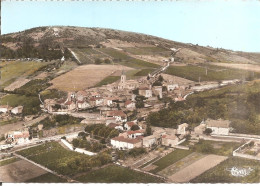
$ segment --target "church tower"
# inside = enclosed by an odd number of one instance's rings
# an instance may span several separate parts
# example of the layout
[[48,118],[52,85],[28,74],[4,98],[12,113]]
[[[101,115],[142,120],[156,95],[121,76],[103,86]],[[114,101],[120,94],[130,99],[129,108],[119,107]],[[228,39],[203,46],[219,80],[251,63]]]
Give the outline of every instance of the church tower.
[[121,76],[121,84],[125,84],[126,80],[126,76],[124,71],[123,69]]

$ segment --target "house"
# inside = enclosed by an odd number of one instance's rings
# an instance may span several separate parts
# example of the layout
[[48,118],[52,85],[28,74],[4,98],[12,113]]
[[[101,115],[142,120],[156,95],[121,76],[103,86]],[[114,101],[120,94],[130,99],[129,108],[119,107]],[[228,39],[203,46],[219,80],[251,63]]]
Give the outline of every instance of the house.
[[88,102],[84,101],[78,101],[77,104],[77,108],[80,109],[85,109],[91,107],[91,106]]
[[198,126],[194,128],[194,133],[200,135],[202,135],[204,132],[206,128],[206,124],[203,122],[201,122],[199,126],[198,124]]
[[124,126],[125,131],[126,130],[130,130],[133,125],[137,125],[136,124],[135,122],[127,122]]
[[107,125],[109,128],[118,129],[119,130],[123,130],[123,126],[120,124],[115,123],[111,123]]
[[152,135],[151,136],[147,136],[142,139],[142,146],[148,148],[152,147],[154,144],[158,144],[159,138],[155,137],[157,136]]
[[136,147],[136,148],[141,147],[142,147],[142,140],[141,138],[131,139],[122,137],[124,136],[120,136],[118,137],[112,138],[111,141],[111,146],[112,144],[113,148],[116,148],[121,150],[128,149],[132,149]]
[[183,123],[183,124],[178,125],[177,131],[177,135],[178,134],[186,135],[187,133],[188,124],[187,123]]
[[73,101],[67,101],[64,105],[66,109],[71,110],[76,109],[76,103]]
[[179,87],[179,85],[177,84],[167,84],[166,88],[167,86],[167,91],[172,91]]
[[127,115],[121,110],[113,110],[111,111],[107,111],[106,116],[107,119],[110,119],[115,118],[117,122],[126,122],[127,120]]
[[10,110],[13,108],[7,105],[1,105],[0,108],[0,112],[6,113],[10,111]]
[[137,130],[135,131],[127,131],[126,133],[128,138],[134,139],[140,136],[143,136],[145,131],[143,130]]
[[78,101],[83,101],[85,97],[86,98],[88,95],[88,93],[84,91],[79,91],[76,93],[76,97]]
[[220,119],[216,120],[208,119],[205,121],[206,127],[206,128],[210,128],[212,131],[211,135],[212,134],[219,135],[227,135],[229,134],[230,126],[229,128],[231,121],[227,120]]
[[17,144],[22,144],[30,141],[29,140],[30,135],[28,129],[21,131],[12,131],[6,134],[8,135],[6,135],[7,137],[6,141],[9,142]]
[[162,136],[162,143],[161,141],[162,145],[166,146],[170,146],[171,147],[177,145],[179,141],[179,138],[177,136],[173,135],[170,135],[166,134]]
[[10,111],[14,114],[18,114],[22,113],[23,109],[23,106],[18,106],[14,108]]
[[104,102],[104,99],[102,97],[98,97],[94,99],[96,99],[96,106],[102,106]]
[[49,112],[53,112],[54,110],[53,106],[54,107],[56,103],[56,101],[52,99],[46,99],[45,101],[44,99],[44,104],[45,110],[46,108]]
[[153,90],[154,95],[159,96],[159,98],[162,98],[162,86],[155,86],[154,85]]
[[139,95],[143,96],[147,98],[152,97],[152,90],[146,87],[143,87],[139,88]]
[[136,106],[135,102],[128,100],[126,101],[124,106],[128,109],[130,110],[134,110],[136,107]]

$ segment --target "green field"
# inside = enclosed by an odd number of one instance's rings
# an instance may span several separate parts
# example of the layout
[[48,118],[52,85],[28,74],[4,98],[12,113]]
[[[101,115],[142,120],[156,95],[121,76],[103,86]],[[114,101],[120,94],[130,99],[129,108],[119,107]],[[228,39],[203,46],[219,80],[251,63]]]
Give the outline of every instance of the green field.
[[161,55],[166,54],[168,57],[170,54],[172,52],[163,48],[157,47],[137,47],[139,48],[135,47],[125,47],[127,48],[122,48],[125,50],[130,53],[134,55],[150,55],[159,54]]
[[1,77],[2,75],[0,83],[4,87],[8,86],[10,84],[20,77],[26,77],[31,75],[41,68],[49,64],[50,63],[42,62],[38,62],[28,61],[24,62],[20,61],[15,61],[11,62],[2,62],[1,67],[2,65],[1,73],[2,71]]
[[120,76],[109,76],[105,78],[94,86],[97,87],[101,87],[99,86],[110,84],[115,82],[119,80],[120,78]]
[[64,183],[68,181],[57,176],[50,173],[45,173],[47,174],[44,174],[40,176],[27,180],[26,183]]
[[196,151],[200,153],[213,154],[224,156],[232,156],[232,152],[237,148],[243,144],[232,142],[222,142],[212,141],[200,140],[199,142],[195,144],[196,145],[192,147],[193,152],[194,151]]
[[176,162],[187,156],[193,152],[189,150],[185,150],[177,149],[172,152],[168,154],[164,157],[153,163],[153,165],[154,165],[158,166],[154,169],[149,172],[156,173],[171,165]]
[[[230,158],[224,161],[215,167],[209,170],[192,180],[190,181],[193,183],[259,183],[260,181],[260,162],[258,161],[241,158],[233,157]],[[250,167],[254,170],[247,176],[243,177],[238,177],[232,176],[232,175],[229,170],[233,167],[242,168],[246,168]]]
[[143,69],[134,74],[134,76],[146,76],[150,73],[154,71],[154,69]]
[[77,178],[75,179],[81,182],[88,183],[162,183],[163,181],[156,177],[154,177],[150,175],[138,172],[130,169],[115,165],[111,165],[104,168],[99,169],[91,172],[89,172],[84,175]]
[[12,107],[15,107],[20,105],[24,106],[23,110],[23,114],[25,115],[29,115],[38,113],[40,110],[40,102],[37,96],[29,96],[14,94],[10,94],[5,96],[0,99],[0,105],[7,105],[7,104]]
[[0,162],[0,166],[3,166],[8,164],[13,163],[21,159],[14,157],[11,158],[6,160],[1,160]]
[[99,50],[109,55],[114,58],[114,62],[116,62],[122,65],[127,66],[133,68],[138,68],[136,69],[142,68],[140,69],[147,68],[159,68],[160,66],[156,64],[151,63],[141,60],[131,57],[124,53],[111,48],[101,48],[97,50]]
[[16,118],[12,118],[7,120],[1,121],[0,119],[0,126],[1,126],[12,123],[17,123],[15,122],[20,121]]
[[89,159],[89,156],[85,155],[72,151],[66,149],[62,147],[59,143],[55,142],[48,142],[50,143],[45,143],[41,145],[27,149],[18,152],[18,155],[19,154],[33,161],[49,168],[50,169],[62,174],[74,174],[80,172],[80,170],[71,162],[76,158],[83,161],[86,159]]
[[[173,75],[185,78],[194,81],[198,82],[200,76],[200,81],[217,81],[224,80],[237,79],[241,79],[246,78],[244,79],[256,78],[260,78],[260,74],[258,73],[254,73],[254,77],[253,78],[253,73],[248,71],[219,67],[211,65],[204,66],[200,66],[188,65],[186,66],[170,66],[166,71],[167,74]],[[206,75],[206,67],[208,68],[207,73]]]

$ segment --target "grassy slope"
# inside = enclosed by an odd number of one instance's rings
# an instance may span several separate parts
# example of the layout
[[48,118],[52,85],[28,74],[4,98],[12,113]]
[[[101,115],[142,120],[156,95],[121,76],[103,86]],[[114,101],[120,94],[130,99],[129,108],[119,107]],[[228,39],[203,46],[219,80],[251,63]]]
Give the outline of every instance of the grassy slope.
[[109,55],[115,59],[120,60],[122,60],[119,63],[126,66],[134,68],[157,68],[160,66],[158,65],[141,60],[133,58],[122,52],[111,48],[100,48],[102,49],[97,49]]
[[40,176],[27,180],[26,183],[63,183],[67,182],[66,180],[59,177],[50,173],[45,173],[47,174],[44,174]]
[[191,153],[192,153],[192,151],[177,149],[175,150],[164,157],[153,163],[155,165],[159,167],[156,168],[149,172],[156,173],[160,171],[169,166],[185,157]]
[[0,166],[3,166],[8,164],[13,163],[19,160],[19,158],[14,157],[6,160],[4,160],[0,161]]
[[109,76],[105,78],[94,86],[97,87],[101,87],[99,86],[110,84],[115,82],[120,79],[120,76]]
[[90,172],[85,175],[78,177],[77,180],[78,180],[85,183],[161,183],[164,181],[155,177],[126,168],[114,165],[110,165],[110,166]]
[[1,69],[2,73],[2,77],[1,82],[1,84],[2,82],[4,87],[12,83],[17,78],[21,76],[24,77],[26,77],[33,74],[35,72],[42,67],[50,63],[40,62],[35,62],[31,61],[25,62],[18,61],[14,61],[12,62],[5,62],[5,64],[2,64],[3,68]]
[[[186,66],[170,66],[166,71],[167,74],[174,75],[188,79],[194,81],[199,81],[199,77],[200,77],[200,81],[217,81],[222,80],[239,79],[248,78],[252,76],[252,72],[241,70],[225,68],[217,67],[218,66],[207,65],[208,69],[207,74],[206,76],[206,66],[198,66],[188,65]],[[260,73],[254,73],[255,77],[260,77]]]

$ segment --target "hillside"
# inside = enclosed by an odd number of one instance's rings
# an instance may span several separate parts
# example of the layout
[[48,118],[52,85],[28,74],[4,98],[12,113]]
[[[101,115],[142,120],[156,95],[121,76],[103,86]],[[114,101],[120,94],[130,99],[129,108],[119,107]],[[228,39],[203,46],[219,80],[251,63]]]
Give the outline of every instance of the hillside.
[[[186,44],[168,40],[153,36],[142,34],[109,29],[76,27],[64,27],[59,26],[55,27],[40,27],[34,28],[20,32],[3,35],[0,37],[1,41],[0,49],[2,50],[1,58],[14,58],[31,57],[46,58],[57,59],[61,57],[64,49],[69,48],[78,55],[79,60],[83,63],[93,63],[96,58],[109,58],[117,56],[121,53],[140,59],[141,58],[153,62],[160,61],[171,56],[172,51],[170,48],[181,49],[175,56],[175,61],[187,63],[219,62],[250,63],[260,63],[260,53],[254,53],[237,52],[229,50],[218,49],[190,44]],[[93,49],[106,48],[110,48],[110,51],[102,50],[93,50]]]

